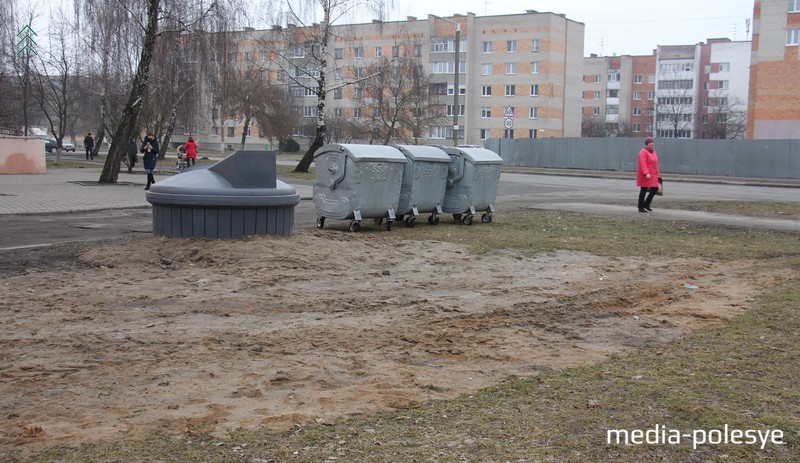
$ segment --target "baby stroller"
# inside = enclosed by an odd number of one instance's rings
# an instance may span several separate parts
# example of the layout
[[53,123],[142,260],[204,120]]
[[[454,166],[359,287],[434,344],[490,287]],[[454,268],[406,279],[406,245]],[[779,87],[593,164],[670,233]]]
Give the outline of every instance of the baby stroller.
[[181,170],[185,169],[187,166],[187,161],[185,151],[183,145],[181,145],[178,149],[176,165],[176,169]]

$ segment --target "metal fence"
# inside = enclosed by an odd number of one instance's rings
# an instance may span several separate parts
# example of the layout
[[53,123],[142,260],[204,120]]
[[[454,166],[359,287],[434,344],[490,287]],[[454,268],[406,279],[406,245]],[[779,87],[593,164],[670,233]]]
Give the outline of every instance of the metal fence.
[[[800,140],[687,140],[658,138],[656,142],[660,171],[666,173],[695,175],[791,179],[800,179]],[[485,141],[485,147],[499,154],[507,166],[623,171],[635,171],[637,156],[643,145],[643,139],[635,138],[540,138],[536,139],[490,139]]]

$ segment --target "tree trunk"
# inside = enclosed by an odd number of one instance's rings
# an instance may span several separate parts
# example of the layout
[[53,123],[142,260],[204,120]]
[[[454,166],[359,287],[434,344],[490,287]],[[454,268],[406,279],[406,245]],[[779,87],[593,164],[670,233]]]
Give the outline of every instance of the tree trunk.
[[158,157],[159,161],[165,159],[166,153],[167,153],[177,118],[177,103],[172,106],[172,108],[163,139],[160,146],[161,148]]
[[245,150],[246,135],[251,121],[252,116],[246,116],[244,122],[240,148],[241,150]]
[[111,145],[98,183],[117,183],[122,157],[127,155],[127,143],[136,129],[136,123],[149,77],[149,71],[158,30],[158,13],[160,0],[148,0],[148,20],[139,64],[133,83],[132,88],[121,119],[112,139]]

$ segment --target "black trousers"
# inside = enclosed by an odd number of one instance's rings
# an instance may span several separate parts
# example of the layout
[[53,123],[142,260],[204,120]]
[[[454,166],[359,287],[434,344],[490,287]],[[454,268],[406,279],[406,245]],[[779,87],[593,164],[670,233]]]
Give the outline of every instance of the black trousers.
[[92,152],[93,148],[87,147],[86,148],[86,159],[93,159],[92,154]]
[[649,208],[652,201],[654,197],[658,190],[658,187],[650,187],[652,188],[645,187],[641,187],[640,190],[638,200],[638,209],[644,209]]

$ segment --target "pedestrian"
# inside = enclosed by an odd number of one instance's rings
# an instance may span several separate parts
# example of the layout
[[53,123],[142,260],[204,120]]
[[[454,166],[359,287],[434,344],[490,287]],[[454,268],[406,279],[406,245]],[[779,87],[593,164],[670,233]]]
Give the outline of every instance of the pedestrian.
[[186,158],[187,168],[191,164],[193,167],[196,163],[197,151],[197,146],[192,136],[190,136],[187,142],[183,146]]
[[144,139],[140,150],[143,154],[143,161],[144,167],[147,173],[147,184],[144,190],[149,190],[151,185],[152,184],[156,183],[154,179],[153,172],[155,170],[157,162],[157,156],[159,153],[159,145],[153,132],[148,132]]
[[135,140],[132,136],[128,142],[126,147],[128,159],[128,170],[130,173],[135,166],[138,160],[137,151],[137,145]]
[[83,142],[86,152],[86,160],[93,160],[93,156],[94,140],[91,133],[87,133],[86,137],[85,137]]
[[654,147],[654,140],[651,136],[644,139],[644,146],[639,152],[637,164],[637,176],[636,183],[640,188],[638,199],[638,211],[641,213],[647,213],[652,212],[651,203],[658,190],[659,184],[659,180],[658,157]]

